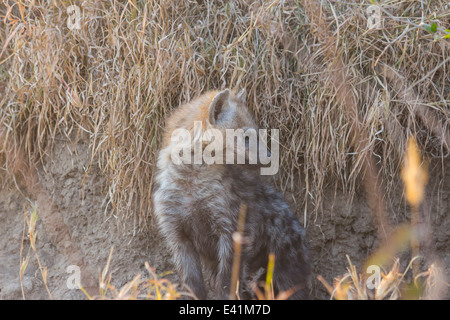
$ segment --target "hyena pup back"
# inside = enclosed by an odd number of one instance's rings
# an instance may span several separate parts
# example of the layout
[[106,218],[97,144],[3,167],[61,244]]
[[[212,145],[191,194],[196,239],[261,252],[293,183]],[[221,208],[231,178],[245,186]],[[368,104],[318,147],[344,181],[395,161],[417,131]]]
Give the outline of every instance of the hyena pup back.
[[[236,231],[241,204],[245,204],[247,208],[239,274],[240,297],[247,298],[253,297],[253,289],[247,285],[250,279],[257,280],[264,279],[269,253],[276,255],[273,282],[275,292],[292,291],[291,298],[307,298],[306,285],[310,270],[304,230],[281,196],[260,172],[264,157],[268,159],[272,156],[260,139],[256,140],[256,159],[249,163],[255,144],[244,136],[243,150],[230,145],[230,140],[225,141],[226,135],[233,129],[245,133],[257,130],[257,126],[246,106],[244,89],[236,93],[227,89],[223,91],[210,91],[191,102],[178,107],[167,120],[161,149],[158,158],[153,195],[154,213],[157,225],[171,251],[175,267],[185,285],[200,299],[206,299],[207,293],[202,270],[206,272],[214,287],[215,295],[221,298],[229,298],[234,254],[233,235]],[[194,151],[207,152],[217,161],[199,161]],[[189,133],[193,141],[183,142],[173,133],[181,131]],[[245,162],[229,164],[230,153],[238,158],[243,155]],[[213,132],[214,138],[201,136],[204,131]]]

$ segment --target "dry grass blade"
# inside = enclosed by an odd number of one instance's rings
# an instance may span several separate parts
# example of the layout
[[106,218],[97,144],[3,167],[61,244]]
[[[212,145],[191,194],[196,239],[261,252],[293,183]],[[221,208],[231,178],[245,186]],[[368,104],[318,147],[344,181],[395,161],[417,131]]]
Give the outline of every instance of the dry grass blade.
[[110,268],[113,249],[112,247],[106,264],[102,271],[99,274],[99,294],[91,296],[85,293],[88,299],[97,300],[174,300],[184,296],[193,298],[189,293],[181,292],[177,290],[177,286],[167,279],[163,278],[155,273],[154,268],[153,270],[146,261],[145,267],[151,276],[151,278],[143,278],[141,273],[137,274],[133,279],[122,286],[123,287],[118,288],[112,284],[113,278],[109,270]]
[[[33,251],[36,259],[43,282],[45,288],[47,292],[48,296],[51,300],[53,299],[52,295],[48,287],[47,279],[48,273],[47,267],[42,264],[38,254],[36,246],[37,234],[36,226],[38,218],[37,208],[34,204],[32,212],[29,217],[25,207],[24,210],[24,230],[22,238],[20,254],[20,271],[19,275],[21,286],[23,300],[25,297],[22,280],[30,259],[30,249]],[[26,237],[30,244],[26,258],[23,261],[23,247],[25,236],[25,230],[27,230]]]
[[[434,267],[430,266],[430,270],[418,276],[425,278],[427,285],[424,291],[419,283],[410,284],[405,277],[413,264],[417,257],[413,258],[403,272],[400,272],[400,260],[396,258],[389,272],[381,272],[379,281],[376,281],[373,288],[368,286],[371,279],[367,279],[367,273],[359,273],[347,255],[349,265],[348,272],[343,275],[336,278],[333,286],[329,285],[323,277],[318,277],[330,294],[330,299],[343,300],[393,300],[414,298],[415,299],[425,299],[431,296],[437,297],[436,293],[442,298],[442,286],[443,282],[436,283],[435,273],[438,277],[442,275],[435,271]],[[432,286],[435,284],[440,287],[438,290]],[[414,296],[411,298],[411,291]],[[442,280],[442,278],[437,279]]]
[[240,298],[238,294],[239,286],[239,273],[241,265],[240,260],[241,262],[241,251],[242,245],[244,241],[244,231],[245,223],[247,208],[247,204],[241,204],[240,211],[238,221],[238,227],[237,232],[233,234],[234,248],[234,254],[232,270],[232,276],[230,290],[230,299],[234,300],[237,296],[239,300]]
[[441,299],[450,286],[445,277],[445,274],[443,268],[440,263],[433,263],[425,272],[418,274],[415,280],[415,284],[419,278],[425,277],[425,290],[424,299],[429,300],[434,300]]

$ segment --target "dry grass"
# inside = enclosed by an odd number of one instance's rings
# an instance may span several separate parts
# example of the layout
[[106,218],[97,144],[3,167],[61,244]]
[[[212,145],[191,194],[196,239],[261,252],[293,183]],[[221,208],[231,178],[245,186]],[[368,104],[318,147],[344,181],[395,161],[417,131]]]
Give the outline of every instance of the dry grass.
[[91,296],[87,292],[83,290],[88,299],[93,300],[168,300],[174,300],[183,297],[193,297],[191,293],[178,290],[177,286],[167,279],[164,278],[164,275],[157,275],[154,270],[145,262],[145,268],[152,278],[143,278],[141,273],[137,274],[133,279],[120,288],[116,288],[111,282],[113,278],[109,272],[110,263],[113,252],[113,248],[111,248],[110,254],[106,265],[103,270],[99,274],[99,293]]
[[[191,293],[178,290],[178,286],[164,277],[169,273],[161,274],[156,274],[154,269],[145,262],[145,267],[150,277],[148,278],[143,278],[141,273],[137,274],[132,280],[124,285],[120,288],[116,288],[112,283],[112,277],[109,271],[111,259],[113,254],[113,249],[112,247],[105,267],[99,272],[98,281],[98,285],[95,289],[92,287],[86,288],[77,283],[78,286],[89,300],[135,300],[139,299],[156,300],[171,300],[178,299],[182,297],[194,297]],[[33,205],[31,214],[24,206],[24,224],[21,244],[20,249],[20,260],[19,277],[22,293],[22,297],[25,301],[26,297],[23,286],[23,278],[31,261],[33,262],[31,255],[33,251],[42,281],[42,285],[45,289],[49,299],[53,299],[51,291],[55,288],[48,285],[48,278],[49,274],[47,266],[42,263],[38,252],[37,245],[38,231],[37,233],[38,217],[37,205]],[[35,275],[37,278],[37,270]],[[25,250],[26,246],[29,249]]]
[[[431,236],[419,225],[419,207],[423,200],[428,177],[427,164],[422,161],[420,151],[414,138],[410,138],[405,152],[402,171],[402,177],[405,187],[406,200],[411,205],[411,221],[394,229],[381,247],[372,254],[363,267],[365,271],[359,273],[347,254],[349,266],[347,273],[334,279],[333,286],[329,285],[319,274],[318,279],[325,287],[331,295],[331,299],[372,300],[423,299],[442,299],[445,295],[449,286],[446,280],[442,261],[432,252],[426,253],[429,257],[425,263],[429,265],[426,271],[420,273],[420,255],[419,244]],[[401,272],[399,255],[407,248],[411,249],[412,258],[405,270]],[[389,272],[380,269],[392,265]],[[407,272],[412,269],[412,274],[408,277]],[[375,272],[379,273],[372,276],[367,275]],[[435,251],[430,246],[428,250]]]
[[[112,248],[106,265],[103,270],[99,273],[99,293],[91,296],[81,287],[87,298],[91,300],[173,300],[183,298],[197,299],[194,293],[188,288],[184,291],[179,289],[182,285],[172,283],[170,280],[164,278],[164,276],[171,273],[171,271],[161,275],[156,275],[155,270],[145,263],[145,267],[147,271],[151,276],[150,278],[143,278],[141,273],[137,274],[132,280],[121,287],[117,288],[111,284],[112,277],[109,271],[110,263],[113,252]],[[263,286],[263,289],[254,283],[252,285],[257,300],[287,300],[295,291],[293,289],[281,292],[275,297],[273,285],[273,277],[275,261],[275,254],[269,254],[267,274],[265,282],[259,285]],[[239,281],[233,276],[231,281],[235,283],[230,290],[230,300],[242,300],[238,293]],[[236,262],[236,256],[233,264],[239,267],[240,260]]]
[[[347,256],[349,267],[344,275],[335,278],[333,285],[328,284],[322,277],[318,277],[330,293],[330,299],[343,300],[399,300],[412,299],[417,300],[440,299],[448,286],[445,281],[442,268],[434,264],[430,265],[428,269],[424,272],[419,274],[411,281],[406,278],[412,278],[408,273],[417,257],[412,259],[404,271],[401,271],[400,263],[399,259],[395,259],[389,272],[382,270],[378,284],[374,279],[370,279],[366,272],[358,273],[357,269],[352,263],[349,257]],[[374,288],[368,287],[373,284]]]
[[[109,180],[108,199],[115,215],[135,219],[136,227],[143,227],[149,216],[152,173],[165,116],[175,107],[208,89],[240,86],[247,88],[249,105],[262,127],[279,128],[281,139],[280,175],[277,181],[283,190],[292,192],[293,198],[304,211],[304,222],[315,216],[305,214],[308,204],[320,210],[322,189],[333,182],[352,196],[364,171],[365,156],[378,166],[376,170],[388,192],[398,176],[402,153],[409,135],[414,134],[427,157],[449,157],[449,98],[450,40],[444,38],[448,31],[450,12],[447,1],[392,1],[380,3],[383,16],[383,28],[371,30],[367,28],[367,11],[370,1],[323,2],[283,1],[193,1],[34,1],[28,2],[5,0],[0,6],[0,135],[15,145],[31,160],[40,160],[50,152],[53,140],[62,135],[72,140],[88,138],[92,152],[91,165],[99,165]],[[82,13],[81,30],[68,30],[66,8],[71,4],[79,5]],[[9,151],[6,143],[2,143],[2,171],[13,172],[4,157]],[[336,83],[336,79],[345,79],[345,91]],[[352,100],[353,109],[347,106],[347,98]]]
[[[47,267],[42,264],[36,247],[37,233],[36,227],[38,218],[37,207],[33,205],[33,209],[30,215],[24,206],[24,225],[20,250],[20,265],[19,278],[22,292],[22,296],[25,301],[25,295],[23,287],[23,277],[30,261],[30,256],[32,250],[37,262],[44,286],[47,292],[49,299],[53,299],[52,295],[49,289],[47,280],[48,276],[48,271]],[[27,253],[25,257],[23,256],[24,248],[24,244],[26,241],[29,242]]]

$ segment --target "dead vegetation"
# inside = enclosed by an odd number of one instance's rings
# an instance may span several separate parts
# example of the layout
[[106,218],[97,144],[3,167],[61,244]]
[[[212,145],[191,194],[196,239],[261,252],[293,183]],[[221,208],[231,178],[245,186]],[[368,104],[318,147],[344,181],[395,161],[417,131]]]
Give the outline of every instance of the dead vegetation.
[[[281,173],[278,182],[284,190],[294,191],[295,197],[318,208],[321,202],[321,191],[330,180],[337,181],[351,196],[359,178],[371,180],[379,176],[388,188],[398,170],[407,135],[415,134],[428,156],[442,157],[449,152],[449,40],[445,38],[450,12],[446,1],[415,2],[399,1],[380,3],[382,28],[368,29],[368,1],[342,2],[315,2],[281,1],[249,3],[245,1],[215,2],[137,1],[72,3],[80,6],[82,28],[69,30],[67,4],[51,1],[33,1],[28,3],[4,1],[0,9],[2,46],[0,77],[3,88],[0,116],[4,140],[12,140],[30,159],[43,158],[56,136],[63,135],[75,140],[87,134],[92,150],[92,165],[99,165],[110,181],[108,195],[114,212],[126,217],[134,216],[138,226],[148,219],[150,200],[150,181],[164,118],[171,109],[208,89],[239,86],[247,88],[249,105],[262,127],[280,128],[282,141]],[[376,194],[384,194],[381,185],[376,184]],[[298,188],[298,181],[304,181],[304,188]]]
[[400,262],[397,258],[389,271],[381,271],[379,278],[370,279],[363,273],[359,273],[347,255],[349,265],[348,272],[334,280],[333,286],[327,283],[323,278],[319,278],[330,293],[330,299],[343,300],[407,300],[416,299],[431,300],[441,298],[443,293],[448,287],[443,276],[442,266],[433,264],[424,272],[417,275],[412,282],[406,280],[406,277],[411,269],[411,266],[418,257],[412,259],[404,271],[400,271]]
[[[415,136],[425,157],[448,161],[450,145],[450,120],[448,103],[450,95],[450,8],[447,0],[413,1],[397,0],[376,3],[381,12],[381,26],[368,28],[372,1],[306,1],[286,0],[264,1],[74,1],[68,2],[37,0],[28,2],[3,0],[0,8],[0,183],[38,162],[49,153],[56,138],[62,136],[74,142],[81,138],[88,140],[92,151],[91,163],[84,174],[89,175],[90,166],[99,166],[108,179],[107,196],[114,216],[134,219],[137,229],[144,227],[151,216],[150,203],[152,174],[164,119],[173,108],[207,90],[238,86],[247,88],[247,100],[261,127],[280,129],[281,147],[279,186],[291,194],[304,223],[316,218],[322,203],[322,192],[327,185],[334,185],[353,197],[358,185],[363,186],[378,226],[380,239],[388,238],[391,228],[388,221],[390,191],[399,180],[403,154],[409,136]],[[67,7],[73,4],[81,8],[80,29],[69,29]]]

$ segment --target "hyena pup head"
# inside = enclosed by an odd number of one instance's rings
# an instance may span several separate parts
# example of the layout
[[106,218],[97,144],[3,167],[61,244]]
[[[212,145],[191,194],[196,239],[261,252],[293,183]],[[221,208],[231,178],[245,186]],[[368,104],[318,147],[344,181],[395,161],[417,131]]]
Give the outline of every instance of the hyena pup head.
[[267,130],[258,128],[246,105],[246,90],[237,91],[226,90],[211,92],[198,99],[193,105],[200,103],[197,109],[199,113],[187,127],[180,126],[173,131],[170,140],[174,146],[171,152],[172,161],[176,164],[191,164],[198,165],[205,164],[209,165],[218,164],[242,165],[248,168],[260,168],[262,175],[272,175],[277,173],[279,167],[278,146],[278,130],[271,130],[271,144],[272,154],[267,147]]

